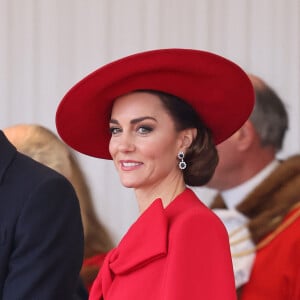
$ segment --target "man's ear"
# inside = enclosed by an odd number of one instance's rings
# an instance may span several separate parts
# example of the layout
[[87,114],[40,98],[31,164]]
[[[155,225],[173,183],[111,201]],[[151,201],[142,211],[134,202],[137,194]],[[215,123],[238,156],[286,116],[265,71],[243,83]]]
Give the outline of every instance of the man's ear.
[[238,143],[238,149],[241,150],[247,150],[252,144],[257,136],[257,133],[251,121],[247,120],[241,128],[236,132],[236,136]]

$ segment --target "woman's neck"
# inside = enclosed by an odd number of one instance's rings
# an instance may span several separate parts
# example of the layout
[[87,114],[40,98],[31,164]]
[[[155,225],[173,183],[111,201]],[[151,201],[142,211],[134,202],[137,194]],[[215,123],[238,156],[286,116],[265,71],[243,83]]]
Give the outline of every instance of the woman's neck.
[[163,207],[167,207],[177,196],[185,190],[186,186],[184,182],[182,177],[175,179],[170,182],[165,182],[145,188],[146,187],[135,189],[135,193],[139,208],[140,215],[157,199],[160,198],[162,201]]

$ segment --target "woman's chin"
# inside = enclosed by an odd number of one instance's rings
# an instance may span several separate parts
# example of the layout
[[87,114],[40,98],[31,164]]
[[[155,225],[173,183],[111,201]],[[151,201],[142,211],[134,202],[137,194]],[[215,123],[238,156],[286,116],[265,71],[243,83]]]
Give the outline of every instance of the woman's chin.
[[126,188],[135,188],[136,186],[137,185],[133,182],[125,181],[121,181],[122,185]]

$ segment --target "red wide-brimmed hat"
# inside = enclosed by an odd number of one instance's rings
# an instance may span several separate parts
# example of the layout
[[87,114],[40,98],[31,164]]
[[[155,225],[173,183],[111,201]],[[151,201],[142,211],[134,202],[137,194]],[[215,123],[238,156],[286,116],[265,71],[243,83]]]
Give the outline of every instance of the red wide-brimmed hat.
[[174,95],[188,102],[197,112],[204,123],[212,132],[215,144],[222,142],[240,128],[248,118],[253,108],[254,102],[254,93],[252,85],[246,73],[236,64],[218,55],[204,51],[189,49],[182,49],[172,48],[147,51],[128,56],[105,65],[87,76],[70,89],[60,103],[56,115],[56,125],[59,134],[66,143],[79,152],[92,156],[107,159],[111,159],[109,151],[109,142],[111,135],[109,131],[109,122],[113,101],[120,96],[136,90],[156,90]]

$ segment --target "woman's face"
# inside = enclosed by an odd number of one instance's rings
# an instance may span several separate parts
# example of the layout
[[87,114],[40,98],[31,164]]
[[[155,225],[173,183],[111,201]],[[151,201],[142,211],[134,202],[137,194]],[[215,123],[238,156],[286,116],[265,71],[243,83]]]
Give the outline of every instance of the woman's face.
[[136,188],[152,187],[171,179],[183,175],[178,167],[177,153],[182,149],[182,138],[183,132],[176,132],[174,122],[163,106],[158,96],[144,92],[135,92],[119,97],[114,103],[110,122],[111,138],[109,146],[109,150],[114,162],[122,183],[126,187]]

